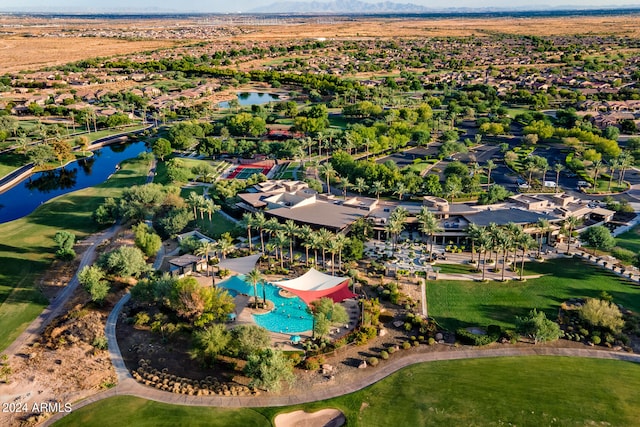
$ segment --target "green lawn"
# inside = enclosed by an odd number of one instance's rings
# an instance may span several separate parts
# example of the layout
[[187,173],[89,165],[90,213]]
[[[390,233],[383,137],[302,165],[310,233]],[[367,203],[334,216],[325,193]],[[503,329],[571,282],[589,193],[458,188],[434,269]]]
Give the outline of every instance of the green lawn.
[[192,426],[268,426],[277,414],[303,409],[310,412],[325,408],[338,408],[345,414],[349,426],[506,426],[574,426],[597,425],[624,426],[636,425],[640,412],[640,366],[629,362],[561,357],[520,357],[435,362],[415,365],[396,373],[361,391],[325,401],[291,407],[244,409],[235,410],[167,405],[126,396],[111,398],[79,409],[55,424],[55,426]]
[[427,295],[430,316],[434,317],[445,329],[454,330],[460,327],[481,326],[496,324],[513,329],[516,316],[523,316],[533,308],[544,310],[549,318],[557,317],[557,309],[562,302],[573,297],[597,297],[603,290],[614,296],[614,301],[634,311],[640,311],[640,288],[634,286],[615,275],[577,260],[562,258],[541,263],[534,262],[526,265],[525,274],[543,274],[547,275],[537,279],[530,279],[524,282],[514,281],[504,283],[493,281],[483,282],[441,280],[428,282]]
[[437,263],[433,266],[440,268],[440,273],[447,274],[463,274],[476,273],[475,268],[470,266],[467,264],[437,264]]
[[74,233],[79,239],[98,230],[97,225],[91,220],[91,214],[106,197],[118,197],[122,190],[145,181],[148,163],[140,160],[133,160],[122,163],[122,168],[107,181],[100,185],[68,194],[44,204],[26,217],[0,225],[0,332],[0,350],[6,348],[39,313],[47,302],[37,289],[36,278],[50,266],[55,250],[55,244],[52,239],[57,231],[66,230]]
[[209,236],[213,238],[217,238],[225,232],[229,232],[233,235],[237,228],[236,224],[225,217],[218,213],[214,214],[210,223],[206,212],[204,220],[198,219],[196,226],[200,228],[202,232]]
[[625,249],[631,250],[637,254],[640,253],[640,226],[637,226],[632,229],[616,237],[616,245]]
[[15,152],[3,153],[5,154],[0,155],[0,177],[3,177],[17,169],[27,163],[28,161],[27,157],[21,154]]

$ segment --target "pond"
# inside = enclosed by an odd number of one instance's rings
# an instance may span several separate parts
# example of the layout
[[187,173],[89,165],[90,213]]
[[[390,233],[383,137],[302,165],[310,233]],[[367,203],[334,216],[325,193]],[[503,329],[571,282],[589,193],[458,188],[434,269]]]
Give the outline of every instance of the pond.
[[[280,99],[278,95],[269,93],[257,92],[241,92],[237,93],[239,104],[240,106],[244,106],[259,105],[268,103],[272,101],[279,101]],[[229,108],[229,102],[224,101],[217,105],[221,108]]]
[[127,159],[133,158],[148,149],[143,141],[126,144],[110,145],[93,152],[93,156],[72,162],[65,166],[54,170],[36,173],[0,195],[0,223],[11,221],[27,215],[34,211],[38,206],[56,197],[81,189],[90,187],[104,182],[109,176],[115,172],[118,164]]

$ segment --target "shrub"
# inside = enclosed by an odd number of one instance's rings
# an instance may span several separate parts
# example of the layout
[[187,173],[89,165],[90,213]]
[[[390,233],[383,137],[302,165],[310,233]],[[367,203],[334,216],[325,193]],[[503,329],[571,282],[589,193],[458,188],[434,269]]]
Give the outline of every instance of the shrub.
[[319,369],[320,365],[319,361],[315,358],[307,358],[304,362],[304,368],[307,370],[311,371],[315,371]]
[[106,337],[107,336],[97,336],[93,341],[91,345],[100,350],[107,350],[108,348],[108,341]]
[[432,346],[433,345],[436,343],[435,339],[432,337],[431,336],[428,340],[428,345]]
[[386,351],[384,350],[380,352],[380,355],[381,359],[386,360],[389,358],[389,353]]
[[406,350],[410,348],[411,346],[410,342],[406,341],[402,343],[402,348]]
[[389,353],[387,354],[391,354],[395,353],[396,349],[395,347],[389,347],[386,351]]
[[379,361],[380,360],[376,357],[370,357],[367,361],[369,365],[373,366],[374,367],[378,365]]
[[419,341],[416,340],[412,342],[413,346],[415,347],[419,346],[420,342],[419,344]]
[[461,328],[456,331],[456,337],[464,344],[479,346],[487,345],[496,341],[500,337],[493,335],[480,335],[474,334],[470,332],[463,328]]
[[636,255],[633,251],[619,247],[614,247],[612,250],[612,255],[619,260],[626,264],[631,264],[634,260]]
[[145,312],[141,311],[134,316],[135,319],[134,324],[137,326],[144,326],[148,324],[150,320],[150,316]]

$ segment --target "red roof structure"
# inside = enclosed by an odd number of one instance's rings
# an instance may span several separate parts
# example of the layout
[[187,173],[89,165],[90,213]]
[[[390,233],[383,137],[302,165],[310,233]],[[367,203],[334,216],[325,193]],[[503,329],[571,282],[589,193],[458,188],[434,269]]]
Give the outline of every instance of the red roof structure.
[[276,282],[272,282],[272,284],[288,291],[301,298],[307,305],[316,300],[325,297],[331,298],[334,302],[339,303],[346,299],[356,297],[354,293],[349,290],[349,277],[331,276],[311,268],[307,273],[295,279]]

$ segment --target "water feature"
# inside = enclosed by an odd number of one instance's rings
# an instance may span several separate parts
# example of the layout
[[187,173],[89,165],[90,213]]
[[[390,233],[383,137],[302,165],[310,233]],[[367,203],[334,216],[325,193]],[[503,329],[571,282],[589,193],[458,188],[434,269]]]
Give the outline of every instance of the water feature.
[[88,158],[75,161],[61,168],[36,173],[0,195],[0,223],[11,221],[22,217],[31,213],[40,205],[58,196],[102,183],[115,171],[118,164],[123,161],[134,157],[147,150],[143,141],[131,143],[107,146],[93,152],[93,156]]
[[[312,316],[308,313],[306,304],[297,296],[288,298],[280,295],[279,290],[276,286],[267,283],[264,289],[262,284],[257,284],[258,298],[262,298],[264,292],[267,300],[272,302],[274,306],[273,310],[264,314],[254,314],[253,318],[256,323],[270,331],[288,334],[293,333],[298,333],[311,330],[313,326]],[[231,294],[243,294],[254,296],[254,292],[253,285],[244,281],[243,276],[234,276],[220,283],[217,285],[230,291]]]
[[[244,106],[259,105],[268,103],[272,101],[277,101],[280,99],[278,95],[269,93],[257,92],[240,92],[237,93],[239,105]],[[217,105],[221,108],[229,108],[229,102],[224,101]]]

